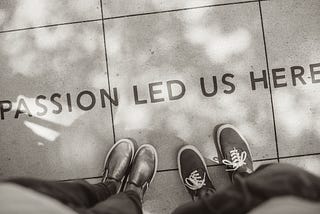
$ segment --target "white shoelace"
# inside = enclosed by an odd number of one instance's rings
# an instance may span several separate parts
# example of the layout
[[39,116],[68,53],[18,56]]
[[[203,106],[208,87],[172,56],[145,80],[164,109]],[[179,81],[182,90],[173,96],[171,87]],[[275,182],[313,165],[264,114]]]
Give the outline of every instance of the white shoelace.
[[185,178],[185,185],[192,190],[196,190],[202,188],[205,184],[205,179],[206,173],[204,172],[203,178],[202,178],[197,170],[194,170],[190,175],[189,177]]
[[246,151],[242,151],[241,154],[234,146],[233,150],[230,151],[232,161],[226,159],[222,160],[222,163],[228,166],[230,166],[233,168],[231,169],[226,169],[226,171],[234,171],[241,167],[241,166],[246,165],[246,162],[245,162],[247,155]]

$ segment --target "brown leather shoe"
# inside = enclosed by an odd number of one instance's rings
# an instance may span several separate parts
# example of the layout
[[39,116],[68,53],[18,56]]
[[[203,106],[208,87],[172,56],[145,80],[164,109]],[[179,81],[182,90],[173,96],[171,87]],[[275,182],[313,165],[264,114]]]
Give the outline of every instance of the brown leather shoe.
[[135,147],[136,143],[131,139],[121,139],[115,143],[111,148],[108,153],[105,160],[103,177],[102,182],[108,181],[112,181],[116,182],[117,186],[117,192],[120,192],[121,187],[125,177],[129,170],[129,168],[133,160],[135,151]]
[[140,197],[141,200],[143,200],[143,197],[150,184],[153,180],[155,176],[157,170],[158,160],[156,149],[151,145],[149,144],[145,144],[141,146],[140,147],[136,153],[133,161],[132,166],[125,188],[126,192],[128,190],[132,190],[138,193]]

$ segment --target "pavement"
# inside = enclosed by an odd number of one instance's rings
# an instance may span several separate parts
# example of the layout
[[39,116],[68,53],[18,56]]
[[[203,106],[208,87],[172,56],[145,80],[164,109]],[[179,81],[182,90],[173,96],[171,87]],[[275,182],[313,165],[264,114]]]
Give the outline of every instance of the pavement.
[[180,204],[192,200],[180,182],[177,170],[176,155],[180,147],[187,144],[195,145],[205,157],[212,178],[218,190],[230,184],[223,166],[216,161],[218,156],[214,141],[214,129],[218,124],[230,123],[237,127],[248,141],[252,151],[255,166],[265,163],[282,162],[293,164],[320,175],[320,102],[317,98],[320,87],[320,2],[316,0],[266,0],[262,1],[220,0],[179,1],[151,0],[139,0],[130,2],[123,0],[66,0],[60,1],[38,0],[1,0],[0,8],[0,177],[25,176],[56,180],[86,179],[93,183],[98,182],[101,176],[105,156],[108,150],[117,140],[127,137],[135,138],[139,145],[149,143],[155,146],[159,155],[159,166],[157,175],[146,195],[144,206],[145,213],[167,214]]

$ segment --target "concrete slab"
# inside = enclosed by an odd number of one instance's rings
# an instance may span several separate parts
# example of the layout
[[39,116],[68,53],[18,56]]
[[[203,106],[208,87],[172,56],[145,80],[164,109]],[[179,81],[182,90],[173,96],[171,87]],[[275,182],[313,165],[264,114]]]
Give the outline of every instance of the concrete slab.
[[[213,129],[220,123],[230,123],[235,125],[248,140],[253,152],[254,159],[272,158],[276,157],[271,106],[269,91],[262,87],[252,90],[250,82],[250,72],[259,72],[266,68],[258,3],[230,5],[224,7],[206,8],[194,10],[110,20],[105,21],[111,87],[117,88],[119,96],[119,104],[114,110],[116,138],[129,137],[135,138],[139,144],[150,143],[157,148],[160,160],[159,170],[176,168],[176,155],[179,148],[185,144],[192,144],[198,147],[210,164],[215,164],[210,160],[217,155],[213,138]],[[204,93],[201,89],[201,78],[203,78]],[[216,93],[212,93],[215,85],[217,89]]]
[[300,167],[310,172],[319,176],[320,176],[320,155],[313,155],[311,156],[306,156],[290,158],[282,159],[281,158],[280,162],[292,164],[292,165]]
[[[287,156],[314,153],[320,152],[320,134],[318,130],[320,129],[320,113],[319,108],[320,102],[317,98],[320,87],[319,83],[320,59],[319,61],[320,49],[320,30],[319,26],[320,18],[320,2],[317,0],[304,1],[292,0],[285,0],[281,1],[270,1],[262,2],[263,19],[265,24],[266,39],[270,68],[270,73],[275,72],[278,77],[276,77],[277,87],[273,86],[275,116],[276,122],[280,156]],[[297,75],[302,74],[297,78],[292,78],[292,71]],[[278,68],[283,68],[283,70],[275,70]]]
[[68,22],[81,21],[89,19],[96,19],[101,17],[100,0],[62,0],[58,1],[44,0],[17,0],[13,1],[9,0],[0,0],[0,31],[17,29],[18,28],[24,28]]
[[[217,157],[213,129],[220,123],[234,124],[248,140],[255,160],[276,158],[274,130],[269,89],[260,81],[253,90],[250,72],[258,79],[266,67],[261,22],[258,2],[202,8],[206,6],[242,2],[246,0],[146,1],[103,0],[104,16],[109,17],[125,16],[105,21],[111,87],[117,90],[119,105],[113,108],[116,139],[133,136],[139,144],[150,143],[157,148],[160,161],[158,173],[145,198],[144,213],[169,213],[178,206],[191,200],[179,178],[176,162],[177,151],[182,145],[191,144],[197,146],[204,156],[208,164],[215,165],[213,158]],[[0,117],[0,178],[16,176],[29,176],[57,180],[87,178],[90,183],[99,183],[105,156],[114,141],[109,104],[104,92],[102,101],[100,88],[108,93],[108,84],[105,61],[103,35],[101,21],[52,27],[0,34],[0,99],[2,106]],[[279,161],[297,165],[319,175],[320,155],[287,158],[293,155],[319,153],[319,102],[317,98],[319,72],[320,36],[320,4],[318,0],[301,1],[297,0],[262,1],[263,20],[269,61],[280,156],[287,157]],[[80,21],[101,18],[100,0],[64,0],[60,1],[36,0],[1,0],[0,5],[0,31]],[[228,186],[230,182],[223,166],[209,166],[210,175],[218,190]],[[168,10],[177,10],[190,7],[200,7],[196,9],[145,15],[140,13],[155,13]],[[274,71],[278,75],[285,75],[285,79],[273,79],[272,70],[276,68],[285,68]],[[293,83],[291,70],[293,66],[302,66],[293,71],[298,75]],[[255,168],[264,163],[272,163],[276,160],[254,162]],[[305,70],[300,79],[301,67]],[[96,102],[92,107],[92,96]],[[33,116],[26,115],[28,109]]]
[[[15,176],[28,176],[52,179],[67,179],[89,177],[100,175],[103,166],[104,156],[113,143],[112,125],[109,101],[105,100],[105,107],[102,107],[102,100],[100,96],[100,89],[108,90],[101,23],[87,23],[83,24],[71,25],[0,34],[0,99],[1,103],[0,138],[0,177]],[[32,116],[28,116],[28,111]]]
[[186,8],[197,7],[212,5],[228,4],[229,3],[243,2],[246,0],[196,0],[198,1],[192,0],[151,0],[153,1],[145,0],[138,0],[129,2],[124,0],[103,0],[104,17],[113,17],[129,15],[135,14],[155,12],[169,10],[174,10]]

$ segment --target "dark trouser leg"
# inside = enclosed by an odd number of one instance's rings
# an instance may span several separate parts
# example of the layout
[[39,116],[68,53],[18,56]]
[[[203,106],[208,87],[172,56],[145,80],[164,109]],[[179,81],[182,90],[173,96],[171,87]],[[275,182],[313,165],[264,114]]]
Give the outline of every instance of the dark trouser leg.
[[108,199],[97,204],[93,207],[87,210],[76,210],[80,213],[87,214],[142,214],[142,206],[141,201],[139,196],[136,192],[132,191],[126,191],[112,196],[108,198]]
[[88,208],[93,206],[101,201],[105,200],[110,196],[116,193],[116,186],[113,182],[94,184],[94,185],[82,180],[77,181],[73,182],[65,182],[47,181],[38,179],[24,178],[16,178],[14,179],[9,179],[4,181],[7,182],[14,183],[34,190],[40,193],[44,194],[53,198],[72,208]]
[[290,195],[303,198],[309,200],[320,201],[320,178],[301,169],[287,164],[275,164],[273,165],[263,166],[254,173],[245,178],[237,177],[235,184],[234,184],[221,191],[219,191],[210,197],[201,200],[195,203],[190,203],[176,209],[173,213],[176,214],[203,213],[203,214],[210,213],[217,213],[221,214],[234,213],[245,213],[269,199],[273,197]]

